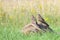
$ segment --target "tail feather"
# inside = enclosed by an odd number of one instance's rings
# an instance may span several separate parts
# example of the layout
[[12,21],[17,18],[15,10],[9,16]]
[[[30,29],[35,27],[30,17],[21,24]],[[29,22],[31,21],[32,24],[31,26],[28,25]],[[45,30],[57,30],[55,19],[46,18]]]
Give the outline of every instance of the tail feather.
[[[46,21],[42,17],[40,14],[38,14],[38,21],[41,22],[42,24],[38,24],[40,28],[43,30],[46,29],[47,30],[47,27],[50,32],[53,32],[53,30],[50,28],[48,23],[46,23]],[[44,24],[44,25],[43,25]]]
[[38,21],[39,21],[47,25],[48,26],[49,26],[45,21],[39,13],[38,15]]
[[48,26],[49,32],[55,32],[49,27]]

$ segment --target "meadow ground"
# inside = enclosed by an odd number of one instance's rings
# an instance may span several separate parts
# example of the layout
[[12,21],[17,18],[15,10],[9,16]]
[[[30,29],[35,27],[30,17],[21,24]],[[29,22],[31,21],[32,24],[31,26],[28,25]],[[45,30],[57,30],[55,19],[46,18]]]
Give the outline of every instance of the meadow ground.
[[[60,40],[60,36],[59,31],[60,31],[60,27],[59,23],[57,24],[54,18],[52,21],[52,22],[48,19],[50,21],[47,21],[52,29],[59,34],[53,33],[47,33],[49,32],[40,34],[39,33],[35,33],[27,35],[25,35],[21,33],[20,32],[20,31],[24,25],[30,22],[29,16],[25,17],[27,16],[23,17],[25,16],[21,17],[21,20],[20,21],[16,20],[12,20],[12,19],[7,22],[9,23],[5,24],[1,23],[0,26],[0,40]],[[59,19],[59,18],[58,17],[58,19]]]

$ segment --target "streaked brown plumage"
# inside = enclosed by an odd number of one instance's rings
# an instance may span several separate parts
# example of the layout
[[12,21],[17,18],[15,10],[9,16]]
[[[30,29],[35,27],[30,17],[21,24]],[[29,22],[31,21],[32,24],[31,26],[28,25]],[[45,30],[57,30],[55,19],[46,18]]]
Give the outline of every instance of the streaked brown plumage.
[[[38,27],[45,31],[47,31],[53,32],[53,31],[49,26],[47,22],[46,24],[46,21],[42,18],[40,14],[38,14],[37,17],[37,22],[38,24],[36,25],[40,26]],[[49,30],[47,30],[47,29],[48,29]]]
[[32,22],[24,26],[24,29],[23,27],[22,32],[25,34],[29,34],[31,32],[40,32],[38,31],[42,32],[42,30],[35,24],[37,23],[36,19],[32,14],[31,20]]
[[28,34],[32,32],[35,32],[33,33],[38,32],[47,32],[45,31],[53,32],[53,31],[49,26],[47,22],[46,24],[46,21],[42,18],[40,14],[37,15],[37,21],[36,19],[32,14],[31,19],[31,23],[28,24],[23,27],[22,31],[24,34]]

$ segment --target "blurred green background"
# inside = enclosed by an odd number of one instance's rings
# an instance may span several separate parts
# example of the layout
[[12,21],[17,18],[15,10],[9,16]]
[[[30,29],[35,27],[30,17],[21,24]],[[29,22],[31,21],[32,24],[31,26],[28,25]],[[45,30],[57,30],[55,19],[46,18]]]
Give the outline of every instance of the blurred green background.
[[[0,0],[0,40],[60,40],[60,35],[59,37],[60,33],[60,0]],[[31,15],[37,16],[38,13],[42,14],[41,15],[50,26],[55,32],[59,33],[59,35],[55,34],[45,33],[41,36],[40,34],[36,34],[32,35],[32,34],[28,36],[21,34],[20,31],[24,25],[28,24],[31,20],[30,19]]]

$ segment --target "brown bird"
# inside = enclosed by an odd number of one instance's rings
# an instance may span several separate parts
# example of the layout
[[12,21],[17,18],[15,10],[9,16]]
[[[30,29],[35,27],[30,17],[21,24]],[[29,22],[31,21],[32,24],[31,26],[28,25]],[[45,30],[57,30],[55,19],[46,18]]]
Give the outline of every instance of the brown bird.
[[44,30],[42,30],[38,27],[36,18],[32,15],[31,19],[31,23],[28,24],[23,27],[22,31],[24,34],[28,34],[32,32],[35,32],[33,33],[38,32],[42,32]]
[[[37,17],[37,24],[41,30],[42,29],[44,31],[46,31],[52,32],[54,31],[50,28],[48,23],[46,23],[46,21],[42,18],[40,14],[38,14]],[[48,29],[49,30],[47,30],[47,29]]]

